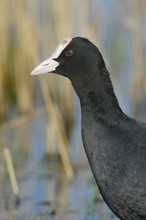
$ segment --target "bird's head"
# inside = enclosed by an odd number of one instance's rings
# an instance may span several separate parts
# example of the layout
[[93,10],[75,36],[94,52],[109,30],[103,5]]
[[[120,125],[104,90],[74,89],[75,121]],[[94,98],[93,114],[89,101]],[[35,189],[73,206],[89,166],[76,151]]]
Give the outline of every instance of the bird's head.
[[69,78],[72,82],[76,81],[76,79],[84,81],[84,79],[89,79],[87,78],[91,77],[91,73],[97,72],[96,69],[104,68],[105,66],[102,56],[99,51],[97,47],[87,39],[85,38],[80,37],[76,37],[74,38],[66,38],[61,41],[56,48],[51,57],[41,63],[32,71],[31,75],[45,74],[51,72],[59,74]]

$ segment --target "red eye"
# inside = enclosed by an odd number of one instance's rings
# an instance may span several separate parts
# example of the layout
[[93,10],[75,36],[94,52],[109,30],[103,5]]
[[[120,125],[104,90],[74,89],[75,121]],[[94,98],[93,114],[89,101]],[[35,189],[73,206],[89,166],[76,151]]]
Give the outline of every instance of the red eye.
[[65,56],[69,57],[73,55],[73,51],[71,50],[69,50],[65,52]]

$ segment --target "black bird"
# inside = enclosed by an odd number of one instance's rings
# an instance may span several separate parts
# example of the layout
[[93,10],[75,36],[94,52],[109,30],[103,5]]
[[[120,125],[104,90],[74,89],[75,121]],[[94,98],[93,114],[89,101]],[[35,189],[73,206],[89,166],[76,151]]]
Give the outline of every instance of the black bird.
[[112,83],[109,74],[102,56],[97,47],[86,38],[77,37],[73,38],[66,38],[61,41],[53,54],[50,58],[43,62],[34,69],[31,74],[34,75],[52,72],[69,78],[79,98],[81,107],[82,119],[82,138],[85,150],[95,179],[104,200],[115,214],[122,220],[146,220],[146,125],[127,116],[121,109],[114,93]]

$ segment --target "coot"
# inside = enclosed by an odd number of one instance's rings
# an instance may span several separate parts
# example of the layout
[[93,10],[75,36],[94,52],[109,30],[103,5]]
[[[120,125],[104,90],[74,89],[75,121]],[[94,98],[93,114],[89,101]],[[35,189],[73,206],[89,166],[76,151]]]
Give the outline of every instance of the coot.
[[146,125],[127,116],[121,109],[114,93],[112,83],[109,74],[102,56],[97,47],[86,38],[76,37],[74,38],[66,38],[61,41],[54,52],[51,57],[43,62],[34,69],[31,74],[34,75],[52,72],[69,78],[79,98],[81,107],[82,119],[82,138],[85,150],[95,179],[104,200],[115,214],[122,220],[142,220],[146,219]]

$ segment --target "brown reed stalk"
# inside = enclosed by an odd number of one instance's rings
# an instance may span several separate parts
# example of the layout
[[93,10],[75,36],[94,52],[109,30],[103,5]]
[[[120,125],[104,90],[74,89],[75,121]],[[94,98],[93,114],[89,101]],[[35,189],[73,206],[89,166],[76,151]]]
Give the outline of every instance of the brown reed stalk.
[[69,146],[68,140],[66,136],[65,130],[63,124],[62,119],[59,112],[53,103],[50,96],[47,83],[46,82],[42,77],[39,77],[39,79],[41,87],[43,94],[44,99],[47,111],[49,116],[49,120],[51,121],[51,125],[55,127],[53,128],[56,132],[56,139],[58,143],[57,146],[58,146],[58,150],[60,154],[64,167],[66,174],[69,180],[73,180],[74,176],[74,172],[69,158],[68,151],[66,147]]
[[17,180],[14,167],[13,164],[11,154],[9,149],[10,148],[4,147],[3,151],[7,167],[8,171],[8,172],[10,179],[11,184],[14,195],[17,197],[19,196],[19,189]]
[[19,116],[15,118],[2,123],[0,126],[0,132],[6,132],[12,129],[19,128],[17,127],[22,126],[26,123],[30,122],[34,117],[38,117],[43,114],[44,114],[46,109],[44,108],[46,107],[40,107],[30,114],[24,114]]
[[33,38],[31,28],[31,24],[27,17],[26,16],[25,12],[24,1],[20,0],[21,1],[15,0],[12,4],[12,13],[16,29],[16,37],[17,41],[16,43],[17,49],[15,58],[14,63],[14,72],[16,89],[16,93],[18,108],[21,112],[27,112],[33,110],[33,103],[31,93],[32,95],[32,84],[31,79],[28,73],[28,70],[31,65],[32,55],[32,47],[34,50],[33,43]]
[[142,42],[141,44],[139,33],[141,21],[141,16],[140,1],[138,0],[132,0],[134,1],[129,1],[129,9],[130,21],[128,25],[129,27],[130,35],[132,44],[133,52],[134,64],[134,68],[133,85],[132,91],[133,101],[135,104],[135,111],[134,113],[135,117],[138,117],[139,115],[140,104],[141,92],[144,85],[143,83],[145,82],[145,69],[143,57],[142,48]]
[[8,41],[8,34],[7,36],[9,25],[9,17],[7,12],[6,14],[6,11],[8,7],[8,0],[1,0],[0,13],[0,37],[1,35],[0,44],[0,77],[0,119],[4,116],[6,101],[6,97],[4,91],[4,64],[6,56]]

